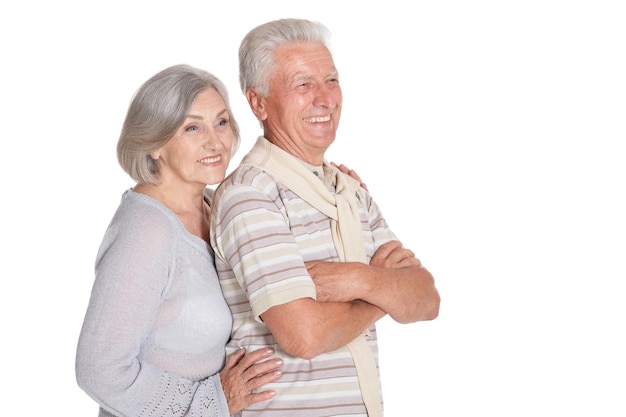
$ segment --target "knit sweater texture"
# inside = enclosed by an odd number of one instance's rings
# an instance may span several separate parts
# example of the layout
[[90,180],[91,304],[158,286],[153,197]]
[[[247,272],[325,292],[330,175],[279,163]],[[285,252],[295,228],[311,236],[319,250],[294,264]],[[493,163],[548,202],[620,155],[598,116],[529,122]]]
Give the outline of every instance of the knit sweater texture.
[[171,417],[175,416],[218,417],[228,416],[228,406],[220,383],[219,372],[225,361],[225,347],[232,325],[232,316],[222,294],[215,270],[212,250],[205,241],[187,231],[177,216],[165,206],[148,196],[127,189],[105,234],[96,258],[94,284],[78,343],[76,358],[76,373],[78,385],[100,405],[100,416],[113,415],[119,417]]

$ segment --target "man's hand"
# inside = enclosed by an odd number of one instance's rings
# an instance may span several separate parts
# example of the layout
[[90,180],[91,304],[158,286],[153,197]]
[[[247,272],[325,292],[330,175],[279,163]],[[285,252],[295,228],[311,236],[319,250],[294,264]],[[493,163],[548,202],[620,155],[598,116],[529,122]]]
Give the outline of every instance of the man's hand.
[[221,382],[228,404],[230,415],[234,415],[249,405],[255,403],[267,400],[271,398],[275,395],[275,391],[268,390],[256,393],[253,391],[264,385],[277,379],[282,375],[282,371],[279,369],[282,364],[282,360],[277,358],[263,361],[262,360],[272,355],[275,351],[270,348],[259,349],[246,355],[246,350],[242,348],[227,357],[225,366],[220,373]]
[[306,262],[305,265],[316,287],[317,302],[349,302],[360,298],[360,296],[366,289],[362,287],[361,273],[365,270],[365,265],[357,262],[323,262],[314,261],[310,262]]
[[[348,302],[358,299],[366,299],[368,292],[370,288],[368,284],[372,271],[366,265],[356,262],[330,262],[313,261],[304,263],[316,287],[317,302]],[[391,241],[381,246],[374,255],[370,262],[370,267],[383,268],[402,268],[410,266],[421,266],[420,262],[411,250],[405,249],[399,241]]]
[[421,266],[421,262],[417,259],[412,251],[403,247],[401,242],[397,241],[390,241],[381,246],[376,252],[370,261],[370,265],[375,267],[390,268],[401,268],[411,266]]
[[306,267],[316,287],[317,302],[349,302],[355,300],[361,300],[379,308],[399,323],[406,323],[434,319],[438,314],[440,298],[432,276],[422,265],[411,250],[405,249],[399,241],[392,241],[380,246],[368,265],[357,262],[306,262]]

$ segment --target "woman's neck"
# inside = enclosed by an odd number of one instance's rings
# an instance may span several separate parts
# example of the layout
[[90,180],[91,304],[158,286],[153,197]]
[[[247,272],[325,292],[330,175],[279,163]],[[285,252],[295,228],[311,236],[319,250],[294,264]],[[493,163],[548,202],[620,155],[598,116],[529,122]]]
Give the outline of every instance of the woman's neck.
[[191,192],[183,187],[169,187],[163,184],[156,185],[152,184],[138,184],[132,189],[136,192],[150,196],[162,204],[175,213],[189,232],[203,239],[208,242],[209,234],[209,207],[204,198],[204,190],[198,190]]

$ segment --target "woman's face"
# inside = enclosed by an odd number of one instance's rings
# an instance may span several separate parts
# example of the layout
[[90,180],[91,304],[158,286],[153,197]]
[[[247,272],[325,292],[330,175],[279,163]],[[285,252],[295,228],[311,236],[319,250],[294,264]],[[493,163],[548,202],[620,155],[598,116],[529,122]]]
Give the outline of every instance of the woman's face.
[[223,180],[230,160],[234,136],[231,126],[225,102],[214,88],[209,88],[198,94],[191,106],[185,120],[171,139],[160,149],[151,155],[158,160],[161,181],[165,183],[196,184],[203,187],[209,184],[217,184]]

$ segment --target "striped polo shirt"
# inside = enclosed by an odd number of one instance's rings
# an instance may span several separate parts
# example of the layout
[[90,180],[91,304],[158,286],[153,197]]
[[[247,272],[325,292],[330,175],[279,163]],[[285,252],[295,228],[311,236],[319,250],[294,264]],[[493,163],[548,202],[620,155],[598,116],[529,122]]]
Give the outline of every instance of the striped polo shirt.
[[[227,347],[227,354],[240,347],[246,347],[250,351],[269,346],[275,348],[276,356],[283,359],[283,375],[276,382],[262,386],[262,390],[274,390],[278,393],[273,399],[252,405],[241,412],[240,417],[264,416],[289,417],[368,416],[361,395],[353,360],[347,347],[319,355],[310,360],[293,357],[281,350],[267,327],[258,317],[271,307],[305,297],[316,299],[316,288],[303,264],[307,261],[339,261],[331,234],[330,219],[260,169],[247,165],[240,165],[216,190],[212,206],[211,237],[220,284],[233,315],[232,337]],[[368,262],[380,245],[396,238],[388,227],[377,206],[365,189],[358,192],[362,230]],[[373,324],[369,329],[368,340],[378,366],[378,351],[376,329]],[[318,167],[316,174],[323,177],[322,167]]]

